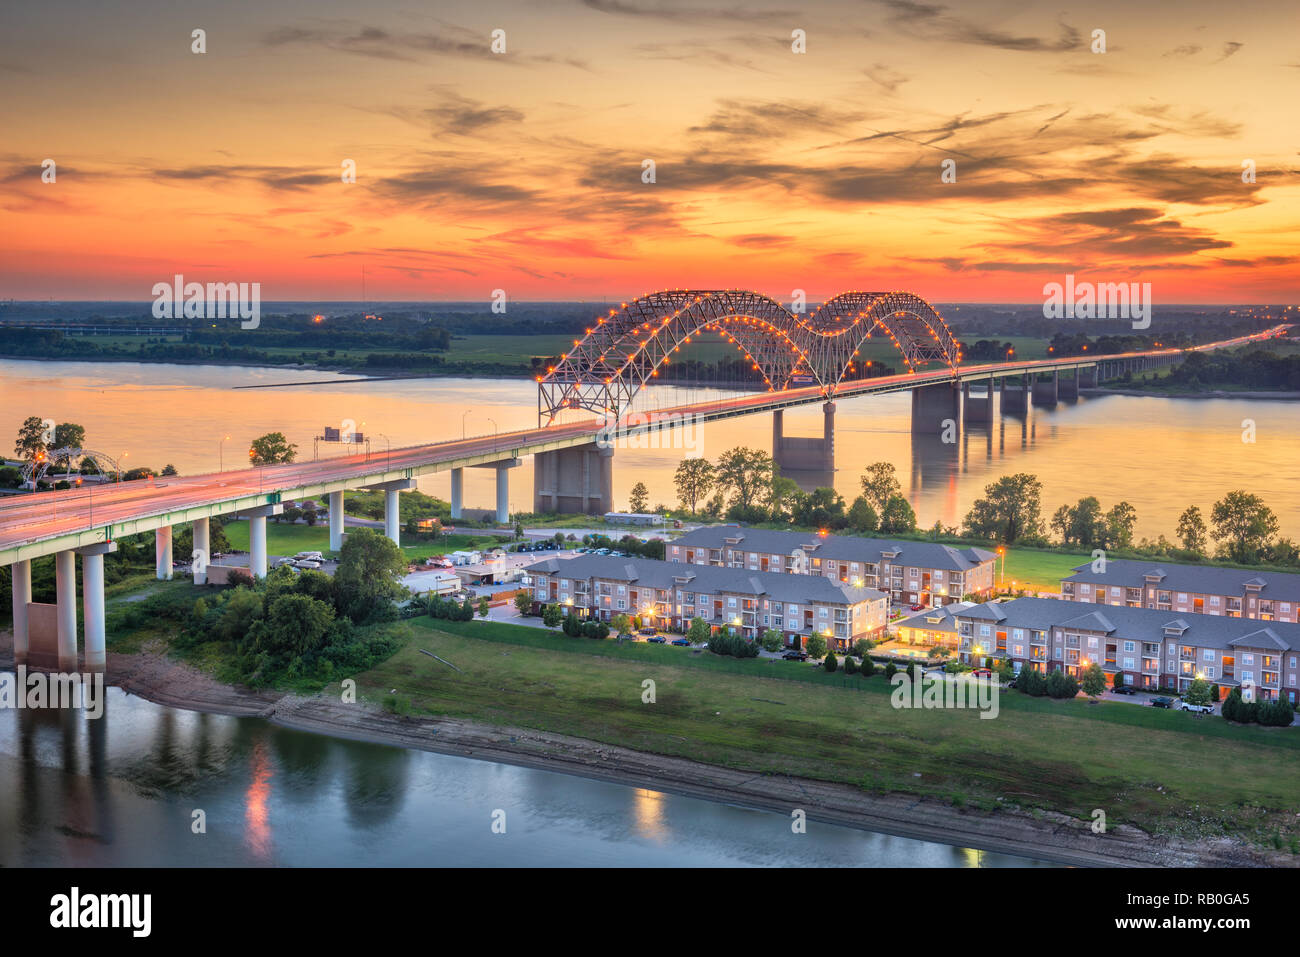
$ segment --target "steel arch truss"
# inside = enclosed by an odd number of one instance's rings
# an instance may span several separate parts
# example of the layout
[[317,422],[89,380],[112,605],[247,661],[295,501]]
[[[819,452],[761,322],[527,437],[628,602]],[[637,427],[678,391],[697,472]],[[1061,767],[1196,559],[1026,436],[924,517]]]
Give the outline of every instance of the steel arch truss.
[[615,417],[627,409],[636,393],[702,331],[716,331],[746,354],[770,391],[789,389],[793,375],[808,375],[830,396],[852,367],[855,354],[872,334],[886,334],[911,370],[927,362],[942,361],[957,370],[957,346],[944,320],[923,300],[907,292],[849,292],[829,300],[810,315],[796,315],[768,296],[745,290],[676,290],[653,293],[622,305],[597,321],[539,381],[539,416],[552,421],[561,411],[579,408]]

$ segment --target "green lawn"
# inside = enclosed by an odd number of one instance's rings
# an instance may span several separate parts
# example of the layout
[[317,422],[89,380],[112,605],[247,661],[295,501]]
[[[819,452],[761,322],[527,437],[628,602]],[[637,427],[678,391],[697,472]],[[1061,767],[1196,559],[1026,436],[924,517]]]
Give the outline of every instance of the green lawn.
[[1005,582],[1009,587],[1014,580],[1017,588],[1023,586],[1042,591],[1058,591],[1061,579],[1073,573],[1073,567],[1091,561],[1091,554],[1061,553],[1021,548],[1009,548],[1005,557],[1005,571],[1000,558],[995,572],[1002,574]]
[[[295,554],[301,551],[329,552],[329,535],[327,523],[313,525],[267,522],[267,545],[269,554],[282,556]],[[457,550],[483,549],[497,544],[491,536],[454,535],[443,536],[434,543],[420,543],[403,546],[403,552],[412,561]],[[246,552],[249,547],[248,523],[244,521],[232,521],[223,526],[226,536],[233,548]],[[347,526],[350,531],[357,527]]]
[[[379,701],[395,688],[415,714],[458,716],[499,725],[534,728],[764,773],[787,774],[856,784],[867,789],[925,794],[972,806],[995,807],[998,799],[1089,819],[1094,808],[1103,808],[1112,822],[1127,821],[1149,829],[1188,835],[1234,833],[1263,844],[1277,833],[1288,843],[1298,831],[1290,808],[1300,779],[1300,735],[1291,729],[1237,728],[1222,721],[1119,703],[1035,699],[1004,692],[998,718],[981,720],[973,710],[894,710],[884,677],[826,675],[801,663],[731,660],[680,648],[565,638],[562,633],[486,622],[452,623],[421,618],[408,622],[416,637],[384,664],[357,677],[367,696]],[[649,677],[656,682],[657,703],[641,704],[642,682]],[[419,652],[422,647],[456,664],[460,673]]]

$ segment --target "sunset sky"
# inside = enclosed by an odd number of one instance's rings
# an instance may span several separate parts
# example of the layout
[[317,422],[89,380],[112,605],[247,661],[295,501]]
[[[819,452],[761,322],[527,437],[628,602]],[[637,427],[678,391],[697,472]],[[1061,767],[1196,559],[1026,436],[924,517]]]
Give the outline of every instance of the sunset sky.
[[[935,301],[1041,301],[1043,284],[1069,273],[1102,281],[1151,281],[1155,302],[1272,302],[1300,300],[1297,106],[1300,87],[1300,7],[1295,2],[1050,4],[752,0],[535,0],[416,3],[266,0],[102,2],[45,1],[7,5],[0,17],[0,157],[0,298],[149,300],[152,285],[181,272],[188,280],[261,282],[263,300],[360,300],[363,263],[369,300],[487,299],[499,287],[513,299],[628,297],[663,287],[750,287],[785,298],[800,287],[814,300],[847,289],[908,289]],[[1105,29],[1107,53],[1091,53],[1092,30]],[[940,182],[943,160],[956,160],[957,183]],[[791,52],[792,30],[806,30],[807,53]],[[206,30],[206,54],[191,53],[193,29]],[[506,53],[490,51],[492,30],[505,30]],[[356,161],[357,183],[340,182],[345,159]],[[656,161],[656,183],[642,183],[642,160]],[[41,162],[57,163],[57,182],[41,182]],[[1245,159],[1255,160],[1257,182],[1241,182]]]

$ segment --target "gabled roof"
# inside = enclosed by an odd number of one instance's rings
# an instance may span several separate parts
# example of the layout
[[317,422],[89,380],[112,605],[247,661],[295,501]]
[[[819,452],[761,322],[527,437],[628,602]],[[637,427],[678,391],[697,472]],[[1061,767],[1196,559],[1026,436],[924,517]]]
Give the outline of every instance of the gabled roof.
[[1160,575],[1159,586],[1162,590],[1201,594],[1240,595],[1249,587],[1260,591],[1261,597],[1283,601],[1300,602],[1300,574],[1228,568],[1205,565],[1186,565],[1166,563],[1154,565],[1149,562],[1125,559],[1107,560],[1104,572],[1093,572],[1090,562],[1075,566],[1072,574],[1062,580],[1069,582],[1085,582],[1090,584],[1139,588],[1146,584],[1147,575]]
[[997,558],[994,552],[985,549],[955,546],[931,542],[884,540],[853,536],[830,535],[823,537],[811,535],[807,532],[750,528],[739,529],[734,526],[706,526],[687,532],[668,544],[696,548],[722,548],[730,546],[761,554],[789,555],[798,547],[812,557],[840,561],[878,563],[885,553],[897,553],[899,558],[890,560],[916,567],[953,571],[964,571]]
[[1269,627],[1264,627],[1232,640],[1227,643],[1234,647],[1246,647],[1275,648],[1279,650],[1289,650],[1290,646]]
[[1091,611],[1083,615],[1060,622],[1063,627],[1067,627],[1085,630],[1096,631],[1109,634],[1115,631],[1115,625],[1104,615],[1098,611]]

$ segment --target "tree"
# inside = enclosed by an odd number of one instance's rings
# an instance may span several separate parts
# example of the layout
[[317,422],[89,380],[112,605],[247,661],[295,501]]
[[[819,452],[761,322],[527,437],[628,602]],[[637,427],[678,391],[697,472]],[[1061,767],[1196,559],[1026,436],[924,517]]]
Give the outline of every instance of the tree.
[[179,474],[177,469],[173,464],[167,463],[159,474],[164,477],[175,476]]
[[1197,705],[1207,705],[1211,703],[1211,697],[1210,684],[1204,679],[1197,676],[1189,685],[1183,696],[1186,703]]
[[845,504],[842,498],[833,488],[819,487],[798,500],[794,510],[794,517],[797,524],[822,528],[842,528],[846,524],[845,511]]
[[847,514],[848,527],[854,531],[864,534],[870,534],[875,532],[879,526],[879,518],[878,513],[863,494],[855,499]]
[[1025,666],[1021,671],[1016,680],[1016,690],[1031,696],[1040,697],[1047,694],[1046,679],[1038,670]]
[[1103,694],[1106,688],[1106,681],[1105,674],[1100,665],[1094,662],[1085,669],[1080,684],[1081,690],[1090,697],[1095,698]]
[[1257,561],[1259,553],[1279,529],[1278,519],[1259,497],[1241,490],[1233,490],[1213,506],[1211,517],[1211,525],[1214,538],[1220,544],[1220,554],[1242,563],[1252,563]]
[[715,487],[729,495],[732,505],[748,510],[758,505],[762,493],[771,487],[774,465],[771,455],[763,451],[742,447],[736,447],[725,452],[719,457],[715,470]]
[[1176,533],[1181,542],[1184,549],[1196,555],[1201,556],[1205,554],[1207,543],[1207,528],[1199,507],[1192,505],[1183,511],[1179,517]]
[[838,660],[833,651],[826,653],[823,665],[824,670],[829,673],[832,673],[837,670],[838,664]]
[[872,677],[876,671],[876,667],[873,661],[865,655],[862,655],[859,671],[862,677],[867,678]]
[[329,604],[304,595],[288,594],[276,598],[268,604],[265,617],[254,622],[245,639],[254,651],[268,654],[272,667],[283,667],[294,659],[318,650],[325,644],[335,625],[335,612]]
[[1041,482],[1032,474],[1019,473],[1000,477],[997,481],[985,487],[983,498],[976,500],[964,521],[968,534],[1011,544],[1024,537],[1034,537],[1042,535],[1041,506]]
[[843,661],[843,669],[846,674],[855,674],[857,671],[857,665],[854,659],[850,656],[846,655]]
[[477,610],[479,617],[487,618],[490,612],[490,604],[489,599],[485,596],[480,596],[477,606]]
[[343,543],[334,580],[336,592],[336,608],[356,623],[383,619],[392,610],[393,602],[405,592],[399,580],[407,573],[407,562],[399,547],[385,536],[368,527],[351,530]]
[[1126,501],[1121,501],[1112,507],[1106,514],[1105,520],[1106,530],[1106,547],[1113,549],[1127,549],[1132,546],[1133,532],[1137,517],[1136,508]]
[[900,495],[893,495],[887,501],[880,517],[880,531],[886,534],[910,533],[916,530],[916,516],[909,502]]
[[895,466],[888,462],[876,462],[866,468],[861,479],[863,494],[869,504],[873,507],[877,514],[882,514],[891,497],[901,494],[901,486],[896,476]]
[[256,466],[286,463],[292,462],[296,455],[297,445],[288,442],[283,433],[279,432],[271,432],[253,440],[250,449],[250,464]]
[[685,636],[694,644],[700,644],[710,639],[711,628],[707,621],[698,617],[694,617],[691,621]]
[[898,670],[894,662],[889,660],[884,667],[883,674],[887,681],[891,681]]
[[1121,688],[1125,682],[1125,674],[1121,671],[1117,671],[1113,677],[1112,684],[1112,688],[1115,689]]
[[827,643],[825,638],[818,634],[814,633],[807,638],[805,644],[805,650],[809,657],[814,658],[822,658],[827,652]]
[[796,514],[804,499],[804,494],[794,479],[774,473],[768,494],[766,505],[773,520],[778,521],[788,520]]
[[516,522],[513,532],[514,539],[518,540],[524,538],[524,531],[521,523]]
[[16,456],[25,461],[34,461],[38,453],[46,451],[47,446],[45,439],[46,427],[44,422],[40,417],[32,416],[25,419],[19,428],[14,448]]
[[869,652],[874,647],[874,643],[871,639],[861,638],[855,641],[853,647],[853,653],[859,658],[865,660]]
[[633,487],[630,494],[629,503],[630,511],[634,513],[644,513],[648,508],[649,492],[647,486],[642,482],[638,482]]
[[628,615],[622,613],[614,615],[611,622],[613,630],[618,634],[627,634],[631,629],[631,620]]
[[555,604],[549,604],[544,607],[542,611],[542,616],[543,624],[549,628],[554,628],[560,625],[563,619],[563,614],[559,606]]
[[714,486],[713,465],[703,458],[687,458],[680,462],[674,474],[674,482],[679,500],[688,511],[695,515],[699,503],[707,496]]
[[1076,697],[1079,691],[1079,686],[1077,680],[1062,670],[1054,670],[1048,675],[1046,686],[1047,694],[1054,698],[1063,699]]
[[771,652],[776,652],[784,645],[784,636],[782,632],[773,628],[769,628],[764,630],[760,638],[760,642],[764,650]]

